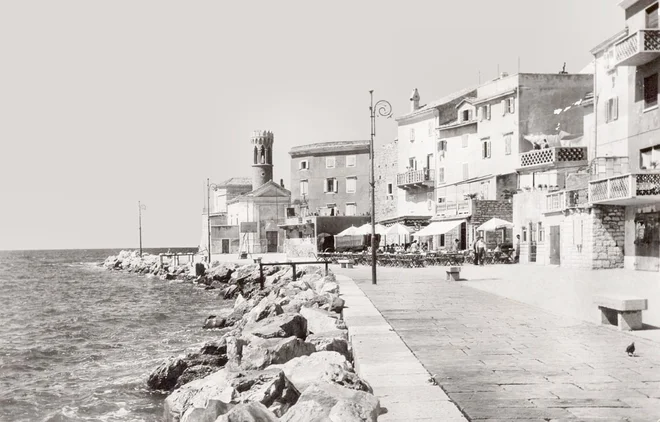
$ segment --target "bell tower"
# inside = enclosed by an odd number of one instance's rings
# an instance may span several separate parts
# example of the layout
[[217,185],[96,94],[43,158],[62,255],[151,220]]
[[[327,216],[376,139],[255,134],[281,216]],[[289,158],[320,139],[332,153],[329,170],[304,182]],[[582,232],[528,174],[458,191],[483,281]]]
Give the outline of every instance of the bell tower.
[[269,131],[254,131],[251,140],[251,144],[253,151],[253,164],[252,189],[255,190],[267,182],[272,180],[273,174],[272,150],[274,139],[273,133]]

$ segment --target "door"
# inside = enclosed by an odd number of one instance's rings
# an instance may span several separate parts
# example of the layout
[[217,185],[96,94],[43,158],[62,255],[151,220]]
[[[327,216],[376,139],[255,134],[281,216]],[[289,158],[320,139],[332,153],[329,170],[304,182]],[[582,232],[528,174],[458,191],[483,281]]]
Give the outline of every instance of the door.
[[560,265],[560,226],[550,226],[550,265]]
[[660,271],[660,213],[646,213],[637,215],[635,221],[635,269],[645,271]]
[[221,242],[221,253],[224,254],[228,254],[229,252],[230,244],[230,240],[228,239],[222,239]]
[[267,233],[266,231],[267,245],[267,252],[269,253],[273,252],[277,252],[278,242],[278,232],[276,231],[268,231]]

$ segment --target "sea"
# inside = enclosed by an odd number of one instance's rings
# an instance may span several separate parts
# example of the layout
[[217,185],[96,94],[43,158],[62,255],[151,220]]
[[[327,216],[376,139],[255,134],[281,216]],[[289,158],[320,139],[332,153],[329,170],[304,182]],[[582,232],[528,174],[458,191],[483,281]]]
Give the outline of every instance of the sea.
[[[165,281],[157,278],[103,269],[100,264],[109,256],[118,254],[119,250],[45,250],[41,251],[0,251],[0,421],[18,422],[23,421],[162,421],[164,393],[150,391],[146,385],[147,375],[166,358],[179,354],[220,336],[219,331],[208,331],[201,328],[206,317],[232,304],[219,298],[217,293],[179,281]],[[145,248],[145,252],[156,254],[167,250]],[[172,253],[192,250],[171,248]]]

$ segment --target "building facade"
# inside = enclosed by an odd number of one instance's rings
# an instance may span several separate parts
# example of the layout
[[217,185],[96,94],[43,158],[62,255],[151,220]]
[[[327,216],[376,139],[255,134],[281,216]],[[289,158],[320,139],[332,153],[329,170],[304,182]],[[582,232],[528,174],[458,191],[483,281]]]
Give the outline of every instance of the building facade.
[[291,190],[293,203],[297,206],[300,215],[333,216],[361,216],[370,215],[371,204],[369,183],[370,177],[370,141],[338,141],[312,144],[294,147],[289,153],[291,157]]
[[[203,226],[200,250],[206,250],[210,247],[213,254],[258,253],[282,252],[284,243],[284,230],[278,226],[285,221],[287,209],[290,205],[291,193],[283,187],[282,183],[278,184],[272,181],[273,173],[273,156],[274,134],[269,131],[255,131],[250,139],[250,147],[252,154],[252,179],[235,177],[213,186],[213,190],[209,193],[209,203],[202,216]],[[208,229],[209,225],[211,229],[210,246],[208,238]]]

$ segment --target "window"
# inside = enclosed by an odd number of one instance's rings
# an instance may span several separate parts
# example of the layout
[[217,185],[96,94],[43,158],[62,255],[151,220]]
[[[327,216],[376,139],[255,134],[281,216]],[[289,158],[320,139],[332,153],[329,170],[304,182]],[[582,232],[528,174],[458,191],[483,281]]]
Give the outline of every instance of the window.
[[413,142],[415,139],[415,130],[416,129],[412,128],[410,130],[410,142]]
[[487,138],[482,140],[482,159],[486,159],[491,158],[491,142],[489,138]]
[[300,183],[300,195],[308,195],[308,180],[301,180]]
[[346,206],[346,210],[345,215],[348,216],[355,216],[357,213],[357,207],[355,203],[347,203]]
[[527,229],[526,227],[522,227],[522,240],[523,242],[527,242]]
[[462,138],[462,147],[464,148],[468,147],[468,144],[469,138],[468,134],[463,134],[461,138]]
[[442,167],[437,169],[437,179],[438,183],[444,183],[445,181],[445,171],[444,167]]
[[339,211],[336,204],[334,203],[328,203],[330,204],[326,204],[326,207],[329,211],[328,215],[333,216],[340,214],[337,212]]
[[326,168],[335,168],[335,157],[326,157]]
[[438,151],[443,152],[447,151],[447,142],[446,140],[442,140],[438,142]]
[[606,122],[610,122],[618,119],[618,97],[614,97],[609,99],[606,106]]
[[538,241],[540,242],[544,242],[545,238],[544,229],[542,223],[543,222],[538,222]]
[[388,196],[393,196],[393,183],[387,183],[386,190]]
[[346,193],[354,193],[356,192],[357,178],[358,177],[347,177],[346,180]]
[[354,155],[349,155],[351,156],[346,156],[346,167],[355,167],[356,165],[356,156]]
[[463,163],[463,180],[467,180],[469,178],[468,163]]
[[417,169],[417,163],[414,156],[409,158],[409,163],[408,168],[409,166],[409,171],[412,171]]
[[437,204],[442,204],[446,202],[446,198],[444,197],[438,197],[437,202],[439,203]]
[[657,98],[658,94],[658,74],[656,73],[643,79],[644,101],[644,108],[649,108],[657,106],[658,102]]
[[325,179],[324,188],[324,192],[327,193],[337,193],[338,189],[338,185],[337,180],[336,178],[327,178]]
[[504,135],[505,155],[510,155],[512,152],[511,139],[512,141],[512,134],[508,134]]
[[646,24],[645,28],[650,29],[654,28],[658,28],[658,3],[656,3],[646,9]]
[[491,106],[489,105],[485,105],[481,107],[480,106],[480,110],[481,117],[480,115],[480,120],[490,120],[491,118]]
[[513,97],[506,99],[507,112],[511,114],[513,114],[515,111],[515,98]]
[[464,122],[472,120],[472,110],[468,110],[463,110],[462,113],[462,121]]
[[640,168],[644,170],[653,169],[660,169],[660,144],[640,150]]
[[299,170],[308,170],[309,168],[309,164],[308,160],[301,160],[299,163]]

